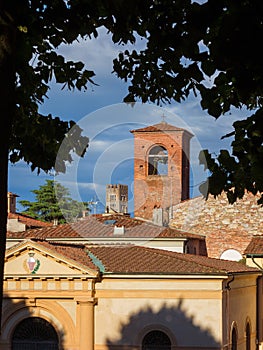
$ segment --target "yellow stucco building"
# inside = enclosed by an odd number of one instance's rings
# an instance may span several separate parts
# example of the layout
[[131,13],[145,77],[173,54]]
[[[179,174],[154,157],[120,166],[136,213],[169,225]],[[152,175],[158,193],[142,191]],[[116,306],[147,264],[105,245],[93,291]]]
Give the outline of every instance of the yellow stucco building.
[[165,350],[176,349],[225,349],[256,350],[257,326],[257,281],[260,275],[259,270],[239,263],[127,244],[78,244],[27,239],[9,247],[6,253],[2,331],[0,342],[1,350],[41,349],[48,350],[82,350],[161,349]]

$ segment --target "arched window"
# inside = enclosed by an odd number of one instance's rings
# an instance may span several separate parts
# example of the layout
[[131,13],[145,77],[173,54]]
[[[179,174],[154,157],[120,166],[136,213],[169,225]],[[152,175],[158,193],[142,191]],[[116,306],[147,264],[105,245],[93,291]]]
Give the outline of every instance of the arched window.
[[228,249],[226,250],[221,254],[220,259],[226,260],[239,261],[242,259],[242,254],[238,251],[234,249]]
[[233,327],[231,335],[231,350],[237,350],[237,332],[235,327]]
[[148,158],[148,175],[167,175],[168,173],[168,153],[166,149],[162,146],[158,145],[159,146],[155,146],[150,150]]
[[248,322],[246,325],[246,350],[250,350],[251,348],[251,336],[250,325]]
[[38,317],[30,317],[21,321],[17,326],[13,334],[12,341],[12,350],[34,350],[38,349],[49,350],[58,350],[58,337],[56,332],[54,328],[50,323],[43,319]]
[[171,350],[171,343],[170,339],[167,335],[167,334],[161,331],[157,330],[153,330],[146,334],[143,339],[142,344],[142,350]]

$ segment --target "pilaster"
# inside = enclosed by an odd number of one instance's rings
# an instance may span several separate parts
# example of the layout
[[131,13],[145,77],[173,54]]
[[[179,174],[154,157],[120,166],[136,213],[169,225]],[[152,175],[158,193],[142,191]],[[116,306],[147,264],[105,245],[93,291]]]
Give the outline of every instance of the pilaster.
[[80,343],[79,346],[79,350],[93,350],[94,348],[94,307],[97,303],[97,299],[95,298],[88,298],[82,297],[84,298],[78,298],[76,299],[78,314],[78,327]]

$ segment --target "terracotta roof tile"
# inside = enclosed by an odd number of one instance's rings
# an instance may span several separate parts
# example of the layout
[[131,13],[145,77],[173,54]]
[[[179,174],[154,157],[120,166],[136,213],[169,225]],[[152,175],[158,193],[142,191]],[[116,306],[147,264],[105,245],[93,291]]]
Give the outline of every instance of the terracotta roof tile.
[[161,122],[156,124],[141,128],[132,130],[130,131],[131,133],[138,132],[146,132],[171,131],[183,131],[189,133],[187,134],[191,134],[190,132],[185,129],[174,126],[169,124],[165,122]]
[[[97,214],[92,216],[94,218],[96,218],[96,220],[102,223],[109,225],[111,224],[110,222],[112,221],[116,221],[119,226],[125,225],[123,226],[127,227],[134,227],[140,225],[141,225],[145,222],[144,221],[139,219],[133,218],[128,215],[116,214]],[[112,223],[112,225],[114,225],[114,223]]]
[[258,269],[247,266],[238,262],[215,259],[194,255],[173,252],[157,249],[131,245],[113,246],[94,246],[96,245],[88,247],[89,251],[103,263],[106,272],[119,273],[143,273],[166,274],[222,274],[248,272],[253,272],[257,273]]
[[183,238],[183,237],[187,238],[191,238],[195,239],[204,240],[205,238],[205,236],[200,234],[195,234],[178,230],[168,227],[166,228],[164,228],[158,237],[174,238],[177,237]]
[[69,258],[91,269],[98,271],[98,267],[92,262],[92,260],[87,253],[87,250],[84,245],[73,244],[61,243],[53,242],[51,243],[46,241],[40,240],[33,240],[42,246],[63,256],[64,257]]
[[253,236],[250,242],[245,250],[244,254],[248,255],[251,254],[259,255],[263,255],[263,236],[261,235]]
[[91,215],[84,219],[71,224],[66,224],[37,229],[33,229],[22,232],[8,232],[8,238],[36,238],[40,239],[53,238],[79,238],[83,237],[87,238],[104,237],[114,237],[118,236],[114,232],[114,226],[124,226],[124,234],[121,236],[126,238],[137,237],[150,238],[148,237],[182,238],[186,239],[188,238],[203,239],[202,235],[189,234],[185,232],[174,229],[158,226],[151,223],[136,219],[123,215]]
[[258,269],[236,262],[209,258],[201,256],[178,253],[164,250],[132,245],[84,245],[53,242],[49,242],[42,240],[32,240],[46,249],[57,253],[64,257],[69,258],[93,270],[105,273],[128,274],[167,274],[176,275],[180,274],[193,275],[226,275],[232,273],[258,273]]
[[24,214],[8,212],[8,219],[16,219],[27,226],[28,227],[45,227],[52,226],[52,223],[46,222],[41,221],[33,218],[29,216],[24,215]]
[[65,224],[61,225],[35,229],[31,229],[21,232],[8,232],[7,234],[7,238],[29,239],[30,238],[42,239],[51,238],[82,237],[76,232],[75,232],[69,224]]

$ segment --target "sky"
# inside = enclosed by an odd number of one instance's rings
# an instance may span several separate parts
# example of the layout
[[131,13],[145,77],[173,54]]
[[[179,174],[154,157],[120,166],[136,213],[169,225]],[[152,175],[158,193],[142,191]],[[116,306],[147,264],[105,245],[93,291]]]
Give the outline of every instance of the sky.
[[[73,45],[61,47],[60,52],[69,60],[83,61],[88,69],[94,70],[96,74],[94,80],[98,85],[89,85],[87,91],[74,91],[62,90],[60,85],[52,83],[48,97],[39,109],[40,113],[58,116],[63,120],[74,120],[83,130],[83,135],[89,136],[89,146],[83,158],[74,157],[74,161],[67,166],[66,174],[61,174],[55,177],[51,174],[31,172],[30,166],[21,161],[9,166],[9,179],[8,190],[18,195],[17,202],[17,211],[22,211],[23,207],[19,204],[19,200],[35,201],[35,196],[31,191],[37,189],[44,184],[46,179],[54,179],[69,189],[73,199],[92,202],[91,209],[93,213],[104,212],[105,204],[105,193],[107,184],[127,184],[129,188],[129,211],[133,212],[133,137],[130,130],[158,123],[164,119],[167,123],[189,130],[194,136],[191,141],[191,152],[190,156],[191,172],[190,195],[194,197],[199,195],[198,186],[206,177],[203,167],[199,165],[198,156],[201,149],[206,149],[217,154],[221,148],[230,149],[231,139],[221,140],[221,137],[232,130],[232,125],[235,120],[242,118],[247,114],[243,111],[234,110],[216,120],[201,109],[198,98],[191,96],[182,103],[172,103],[168,105],[158,106],[154,104],[143,104],[139,102],[132,106],[122,102],[128,90],[128,85],[116,77],[112,72],[112,60],[125,48],[112,44],[109,36],[101,30],[99,38],[80,42]],[[138,47],[142,47],[143,43],[139,42]]]

